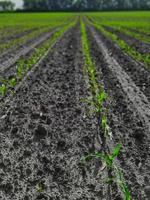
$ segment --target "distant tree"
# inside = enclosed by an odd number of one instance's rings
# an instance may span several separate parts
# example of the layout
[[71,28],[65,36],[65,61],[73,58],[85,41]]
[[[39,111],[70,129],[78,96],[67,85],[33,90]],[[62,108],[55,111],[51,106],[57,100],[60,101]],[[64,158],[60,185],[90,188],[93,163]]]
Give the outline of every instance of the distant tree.
[[141,0],[139,3],[139,7],[143,9],[146,9],[150,8],[150,0]]
[[150,0],[23,0],[24,2],[24,9],[29,10],[36,10],[34,11],[41,10],[53,10],[51,11],[60,10],[103,10],[120,10],[137,9],[141,9],[139,8],[145,9],[150,8]]
[[9,1],[0,1],[0,10],[3,11],[10,11],[14,10],[15,6],[15,4],[13,2]]

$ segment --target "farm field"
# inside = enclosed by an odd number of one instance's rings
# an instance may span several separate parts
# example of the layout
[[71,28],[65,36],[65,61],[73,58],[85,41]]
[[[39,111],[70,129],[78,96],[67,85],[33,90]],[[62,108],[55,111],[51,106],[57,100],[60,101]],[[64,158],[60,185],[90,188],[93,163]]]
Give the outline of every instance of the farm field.
[[60,13],[24,13],[0,14],[0,200],[32,200],[36,199],[57,200],[150,200],[150,194],[150,11],[140,12],[110,12]]

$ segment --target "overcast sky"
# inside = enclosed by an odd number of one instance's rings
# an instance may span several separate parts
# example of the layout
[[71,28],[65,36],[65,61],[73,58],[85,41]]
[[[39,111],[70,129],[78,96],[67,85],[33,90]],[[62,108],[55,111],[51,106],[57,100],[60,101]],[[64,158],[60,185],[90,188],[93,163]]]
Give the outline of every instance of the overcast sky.
[[16,8],[21,8],[23,4],[23,1],[21,0],[10,0],[16,4]]

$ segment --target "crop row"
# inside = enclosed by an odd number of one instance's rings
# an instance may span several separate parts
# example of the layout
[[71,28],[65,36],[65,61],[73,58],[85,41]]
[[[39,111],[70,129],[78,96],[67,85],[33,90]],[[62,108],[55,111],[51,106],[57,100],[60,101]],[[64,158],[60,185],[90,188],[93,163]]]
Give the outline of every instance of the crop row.
[[111,27],[115,29],[113,30],[116,30],[125,34],[139,40],[146,43],[150,43],[150,37],[144,34],[139,33],[134,31],[135,30],[131,30],[126,27]]
[[15,46],[20,45],[25,43],[29,40],[33,38],[36,38],[37,37],[44,32],[46,32],[51,29],[48,27],[44,27],[44,28],[37,30],[35,30],[28,34],[20,38],[17,38],[10,41],[3,43],[5,44],[0,44],[0,52],[2,52],[7,49],[10,48],[14,47]]
[[130,29],[134,29],[142,33],[149,33],[150,29],[150,22],[149,24],[150,17],[149,12],[107,12],[103,13],[91,13],[87,15],[90,16],[96,21],[100,23],[103,25],[115,27],[122,27]]
[[150,66],[150,54],[142,54],[136,51],[134,47],[129,46],[125,41],[121,39],[115,34],[108,31],[102,26],[94,21],[88,20],[89,24],[93,26],[102,33],[105,37],[109,38],[120,47],[122,51],[126,53],[134,59],[145,64],[149,69]]
[[[20,33],[29,30],[31,30],[31,32],[30,32],[25,35],[23,34],[21,37],[12,39],[13,40],[6,40],[3,44],[1,41],[0,47],[0,51],[1,53],[5,51],[7,49],[14,47],[18,45],[23,44],[32,39],[37,37],[41,34],[45,32],[48,32],[49,30],[59,26],[62,26],[66,24],[71,22],[74,18],[73,16],[69,18],[68,17],[64,17],[60,18],[59,16],[58,20],[56,17],[50,17],[52,18],[49,22],[45,23],[45,25],[41,23],[42,24],[37,23],[37,22],[34,24],[27,23],[27,25],[21,26],[20,26],[18,20],[12,27],[8,22],[8,26],[6,28],[2,28],[1,26],[1,34],[2,40],[5,34],[6,38],[8,35],[9,37],[13,34],[15,34],[15,30],[17,35],[17,33]],[[13,33],[7,30],[10,30],[8,29],[13,30]],[[21,27],[19,29],[18,31],[18,27]],[[6,33],[7,31],[7,35]],[[32,22],[32,19],[31,20]]]
[[37,29],[37,27],[33,27],[27,26],[24,27],[20,26],[14,26],[12,27],[5,27],[1,29],[0,30],[0,39],[1,43],[5,42],[6,40],[10,38],[10,39],[20,34],[20,35],[31,30]]
[[138,11],[137,13],[131,12],[132,13],[127,12],[117,13],[113,12],[115,13],[100,13],[102,14],[96,13],[92,13],[87,16],[94,18],[93,19],[94,21],[98,23],[102,26],[106,26],[111,27],[124,33],[135,38],[144,42],[150,42],[149,36],[150,30],[149,17],[149,13],[147,12],[144,13],[140,12],[138,16]]
[[31,69],[43,56],[52,46],[52,45],[56,43],[56,42],[64,33],[66,31],[70,28],[75,24],[75,20],[74,22],[68,24],[59,29],[52,34],[52,36],[39,47],[35,49],[33,53],[26,59],[20,59],[18,60],[16,70],[14,74],[10,76],[12,77],[10,78],[5,78],[1,77],[0,80],[1,85],[0,86],[0,94],[3,98],[6,95],[9,90],[13,91],[15,87],[23,78],[27,72],[31,70]]
[[85,101],[90,108],[92,113],[96,116],[98,124],[98,132],[100,135],[102,140],[101,143],[102,147],[100,152],[89,153],[88,155],[84,156],[81,160],[82,164],[92,159],[99,159],[104,163],[104,167],[103,170],[106,169],[108,177],[106,177],[108,181],[103,181],[108,183],[109,184],[116,183],[120,189],[123,195],[125,200],[131,200],[131,196],[129,191],[121,169],[116,162],[115,159],[118,156],[122,146],[123,145],[119,144],[115,145],[115,148],[111,151],[110,152],[109,144],[112,140],[113,137],[111,129],[109,126],[108,121],[107,114],[109,111],[108,107],[106,110],[106,107],[108,96],[105,91],[103,86],[98,84],[98,82],[96,72],[96,68],[90,54],[90,46],[88,40],[85,24],[83,20],[81,20],[81,24],[82,44],[82,48],[84,59],[85,66],[84,68],[86,72],[89,82],[91,96],[86,99]]
[[[64,22],[68,23],[75,18],[74,17],[74,16],[69,17],[59,16],[58,20],[56,17],[49,17],[49,21],[46,20],[46,23],[43,23],[43,20],[41,23],[36,20],[35,23],[31,16],[30,21],[30,22],[26,20],[21,23],[20,23],[18,19],[17,19],[13,22],[9,24],[9,20],[7,21],[7,25],[1,25],[1,20],[0,23],[0,40],[5,38],[10,37],[23,32],[33,29],[38,29],[46,27],[49,27],[60,26],[65,23]],[[21,16],[20,14],[19,18],[23,18],[22,14]],[[12,15],[11,17],[12,19],[14,15]],[[7,16],[9,16],[8,13]]]

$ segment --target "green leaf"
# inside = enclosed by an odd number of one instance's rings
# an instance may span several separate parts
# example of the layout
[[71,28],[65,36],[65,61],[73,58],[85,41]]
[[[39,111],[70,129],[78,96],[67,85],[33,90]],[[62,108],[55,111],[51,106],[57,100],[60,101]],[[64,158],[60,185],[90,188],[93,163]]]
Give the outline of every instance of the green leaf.
[[112,155],[111,155],[113,159],[119,155],[120,150],[122,146],[121,144],[118,144],[113,151]]
[[0,87],[0,94],[1,96],[5,96],[7,89],[6,85],[4,84],[3,83]]

